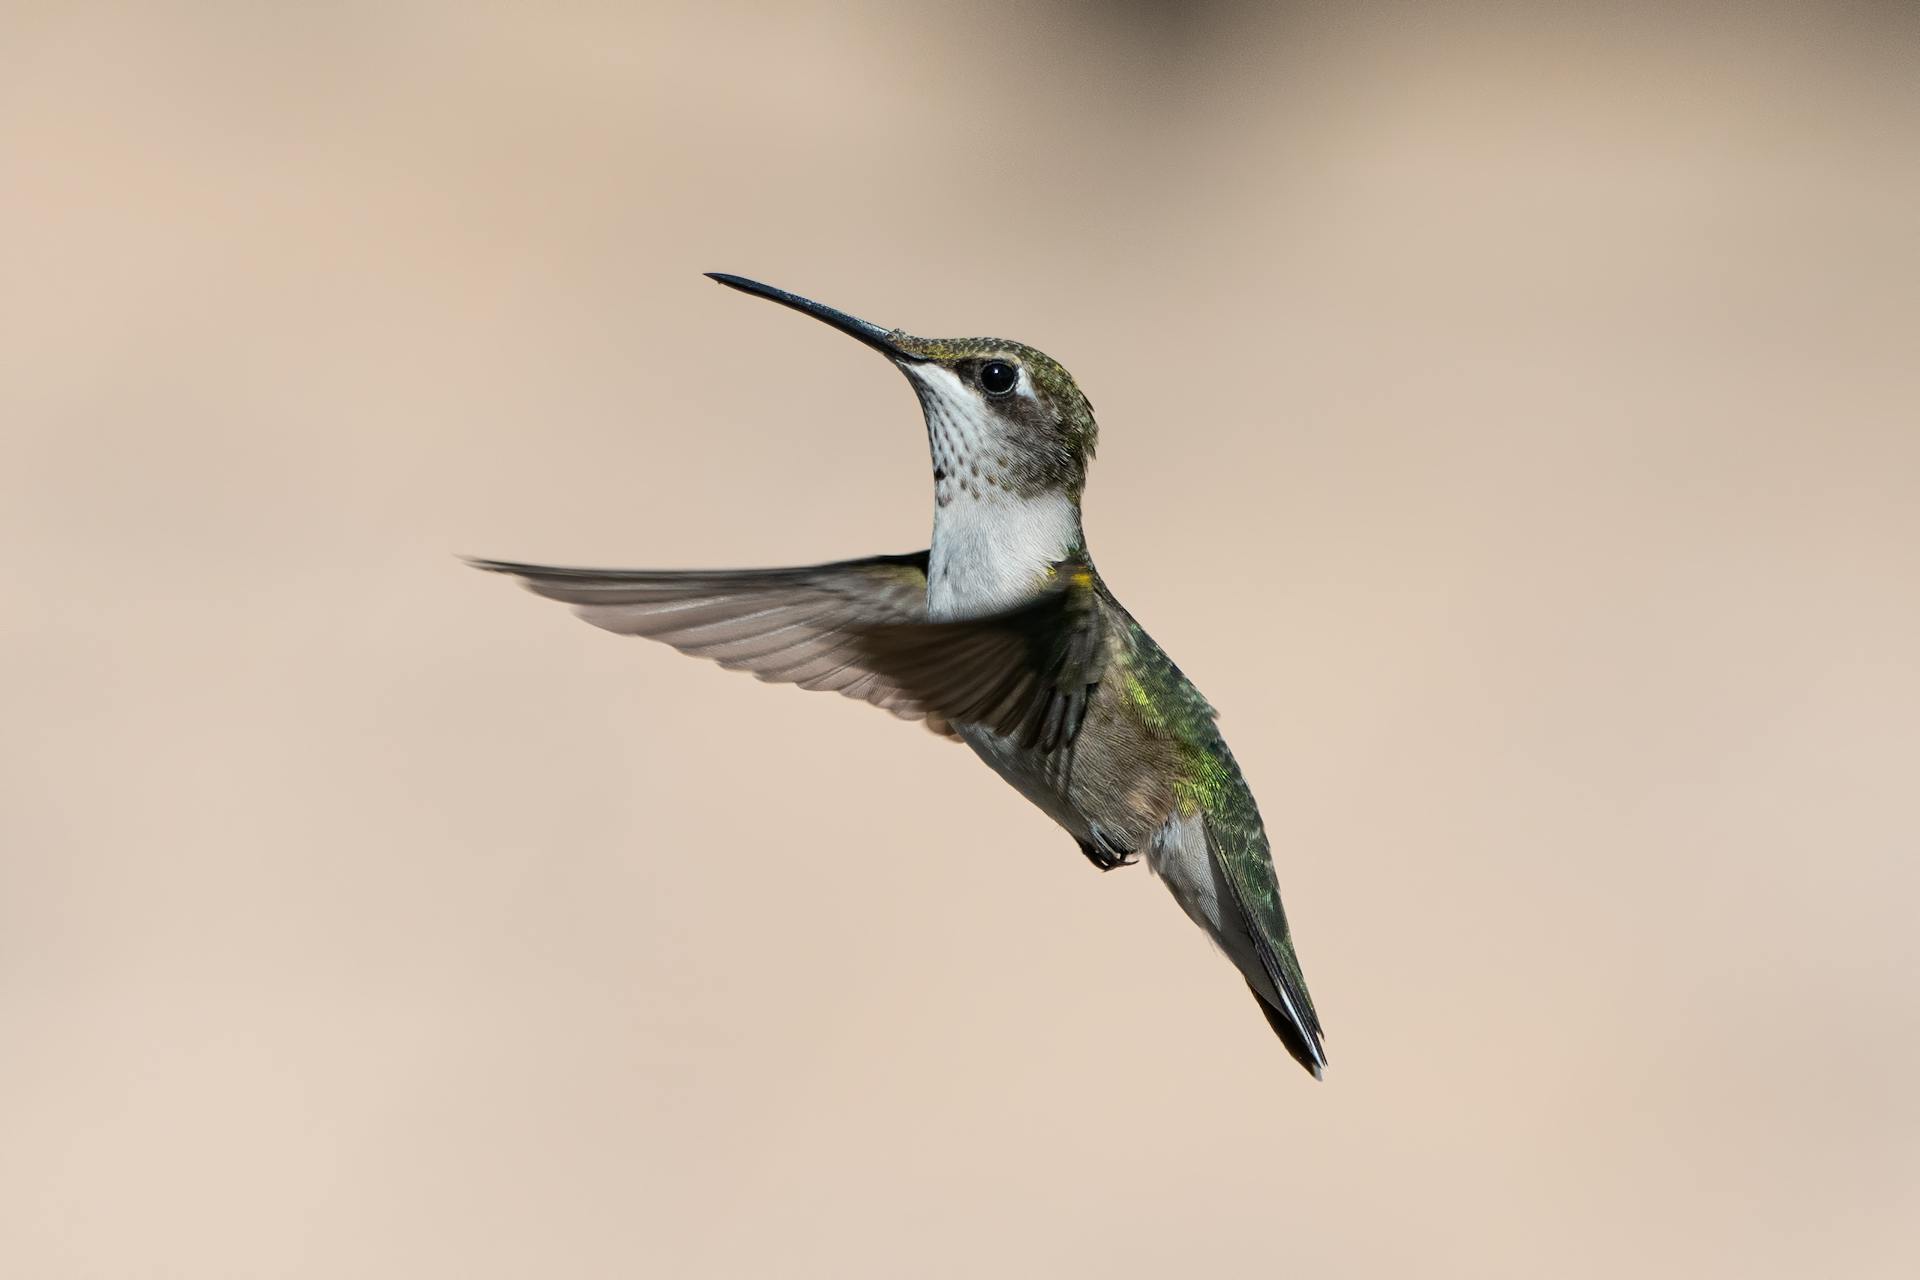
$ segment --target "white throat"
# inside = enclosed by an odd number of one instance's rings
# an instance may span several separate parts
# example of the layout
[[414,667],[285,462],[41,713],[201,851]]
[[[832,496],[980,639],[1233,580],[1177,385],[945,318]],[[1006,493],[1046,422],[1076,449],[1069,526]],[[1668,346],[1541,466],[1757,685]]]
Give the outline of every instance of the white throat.
[[929,616],[935,620],[976,615],[1014,606],[1038,593],[1046,585],[1048,570],[1081,542],[1080,522],[1075,504],[1062,492],[1020,497],[998,490],[983,490],[977,498],[961,491],[935,510],[929,565]]
[[[1010,462],[1018,444],[1005,438],[1002,420],[973,388],[939,365],[905,365],[920,391],[926,417],[935,478],[935,514],[929,565],[929,613],[935,619],[970,616],[1010,607],[1036,594],[1045,585],[1048,569],[1082,542],[1078,506],[1065,492],[1015,493],[1011,486]],[[1023,373],[1016,395],[1034,394]]]

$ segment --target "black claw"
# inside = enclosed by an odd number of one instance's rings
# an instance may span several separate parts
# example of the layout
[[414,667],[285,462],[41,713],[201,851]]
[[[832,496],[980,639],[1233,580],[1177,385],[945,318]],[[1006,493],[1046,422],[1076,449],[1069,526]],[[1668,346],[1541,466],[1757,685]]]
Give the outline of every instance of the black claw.
[[1132,865],[1139,860],[1135,851],[1117,849],[1107,840],[1103,832],[1095,827],[1091,839],[1078,841],[1082,852],[1100,871],[1110,871],[1117,868]]

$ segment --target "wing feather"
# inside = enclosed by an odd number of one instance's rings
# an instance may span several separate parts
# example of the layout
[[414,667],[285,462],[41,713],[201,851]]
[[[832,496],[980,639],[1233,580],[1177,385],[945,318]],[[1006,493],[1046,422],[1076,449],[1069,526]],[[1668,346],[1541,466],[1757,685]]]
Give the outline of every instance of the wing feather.
[[537,594],[568,604],[586,621],[611,632],[644,637],[769,681],[840,693],[951,733],[951,724],[978,724],[1048,752],[1070,743],[1080,726],[1089,693],[1103,673],[1107,645],[1105,623],[1089,567],[1077,559],[1056,564],[1050,586],[1020,607],[976,618],[934,622],[926,617],[927,552],[794,568],[711,571],[598,570],[474,560],[475,567],[516,577]]
[[568,604],[587,622],[611,632],[657,640],[678,650],[761,678],[864,700],[906,719],[926,719],[929,707],[902,681],[874,668],[862,630],[871,626],[925,623],[927,552],[792,568],[704,571],[600,570],[485,560],[469,561],[474,567],[515,577],[536,594]]

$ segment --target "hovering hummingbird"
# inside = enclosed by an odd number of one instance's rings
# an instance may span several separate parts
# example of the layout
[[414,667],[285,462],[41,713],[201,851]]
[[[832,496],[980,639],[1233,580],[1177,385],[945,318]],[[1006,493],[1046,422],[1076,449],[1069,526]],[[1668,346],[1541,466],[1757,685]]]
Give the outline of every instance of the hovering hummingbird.
[[1252,795],[1217,728],[1213,708],[1106,588],[1087,556],[1080,505],[1097,435],[1092,406],[1063,366],[1030,346],[994,338],[928,339],[886,329],[799,296],[738,276],[714,273],[712,280],[818,318],[879,352],[905,374],[923,409],[931,448],[935,506],[930,550],[803,567],[722,571],[605,570],[474,560],[475,567],[508,574],[609,632],[648,637],[760,678],[862,699],[962,742],[1077,840],[1082,853],[1103,872],[1144,857],[1191,919],[1209,934],[1240,970],[1272,1029],[1297,1061],[1319,1078],[1325,1066],[1322,1032],[1290,939],[1264,829]]

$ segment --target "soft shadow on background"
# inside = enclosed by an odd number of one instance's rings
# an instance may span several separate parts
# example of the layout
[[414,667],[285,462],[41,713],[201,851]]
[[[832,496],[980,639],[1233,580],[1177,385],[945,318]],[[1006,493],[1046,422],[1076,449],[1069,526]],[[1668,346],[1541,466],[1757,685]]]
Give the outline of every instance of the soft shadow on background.
[[[1920,17],[1910,5],[487,5],[383,2],[340,5],[11,5],[0,22],[0,540],[0,1272],[10,1276],[1262,1275],[1902,1277],[1920,1273],[1920,791]],[[1112,585],[1210,695],[1263,803],[1333,1064],[1317,1087],[1279,1049],[1234,975],[1141,868],[1107,876],[967,754],[862,706],[755,682],[608,635],[456,563],[454,553],[661,566],[799,562],[924,547],[931,506],[923,433],[909,388],[857,343],[699,278],[741,271],[922,334],[1004,333],[1061,357],[1102,410],[1088,534]]]

